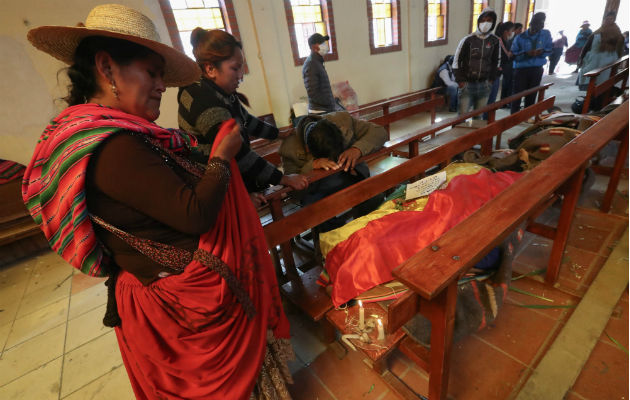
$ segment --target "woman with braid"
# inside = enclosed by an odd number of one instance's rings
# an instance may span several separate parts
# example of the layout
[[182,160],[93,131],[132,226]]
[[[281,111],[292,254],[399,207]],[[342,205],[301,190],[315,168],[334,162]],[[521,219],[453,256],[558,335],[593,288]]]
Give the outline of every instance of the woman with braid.
[[283,184],[297,190],[305,189],[308,185],[306,177],[297,174],[285,175],[273,165],[253,151],[249,145],[249,137],[276,139],[279,132],[277,128],[265,123],[248,113],[243,105],[249,106],[248,98],[236,91],[243,78],[243,68],[244,62],[242,44],[232,35],[221,30],[206,30],[202,28],[197,28],[191,32],[191,42],[195,57],[202,71],[202,80],[180,89],[178,96],[179,108],[178,122],[180,127],[197,135],[203,155],[207,158],[208,150],[213,143],[219,128],[224,121],[234,118],[240,126],[243,143],[236,157],[237,162],[247,188],[255,205],[259,206],[265,200],[259,192],[271,185]]
[[197,64],[181,52],[161,43],[154,25],[146,16],[125,6],[111,4],[94,7],[81,27],[43,26],[30,31],[27,38],[37,48],[70,65],[68,107],[56,116],[41,136],[24,176],[22,195],[32,217],[39,224],[52,248],[74,267],[91,276],[108,276],[108,303],[104,323],[115,328],[121,355],[137,399],[289,399],[285,384],[292,380],[285,363],[291,356],[289,326],[281,305],[274,271],[258,216],[247,194],[234,159],[241,146],[240,127],[232,119],[218,127],[215,142],[206,165],[196,164],[190,157],[195,138],[182,131],[162,128],[153,122],[159,117],[161,97],[167,86],[185,86],[200,78]]

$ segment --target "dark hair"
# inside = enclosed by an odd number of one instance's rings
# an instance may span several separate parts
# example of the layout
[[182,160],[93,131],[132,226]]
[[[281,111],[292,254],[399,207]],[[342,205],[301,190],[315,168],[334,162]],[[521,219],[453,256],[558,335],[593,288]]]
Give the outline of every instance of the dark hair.
[[343,137],[341,132],[335,124],[325,119],[320,119],[308,133],[306,138],[306,142],[309,151],[313,156],[315,158],[327,158],[336,161],[343,151]]
[[95,56],[98,51],[106,51],[118,65],[128,65],[135,60],[141,59],[158,54],[148,48],[126,40],[101,36],[90,36],[81,40],[75,51],[73,64],[66,70],[71,83],[68,86],[68,95],[63,99],[71,106],[84,103],[97,94],[100,89],[97,84],[95,62]]
[[[197,26],[191,33],[190,41],[193,48],[193,53],[197,62],[205,76],[204,64],[212,64],[215,68],[219,68],[222,62],[232,57],[237,48],[242,50],[242,43],[229,33],[218,29],[208,30]],[[235,93],[240,101],[249,107],[249,101],[242,93]]]
[[515,23],[514,24],[514,30],[522,29],[523,28],[523,24],[521,23],[517,23],[519,22]]
[[538,12],[534,14],[533,15],[530,22],[530,27],[532,23],[536,23],[543,22],[546,20],[546,14],[543,12]]
[[452,55],[447,55],[444,59],[440,65],[447,63],[452,64],[454,60],[454,56]]
[[507,22],[500,23],[497,27],[495,31],[495,35],[499,37],[503,37],[502,36],[505,31],[510,31],[508,30],[513,29],[515,24],[509,21],[505,21]]

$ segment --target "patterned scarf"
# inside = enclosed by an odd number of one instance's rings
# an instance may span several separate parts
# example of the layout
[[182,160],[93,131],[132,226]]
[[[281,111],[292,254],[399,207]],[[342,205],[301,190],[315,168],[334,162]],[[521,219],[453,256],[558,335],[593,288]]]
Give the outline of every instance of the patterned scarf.
[[114,109],[94,104],[82,104],[67,108],[59,114],[43,132],[37,144],[30,162],[24,174],[22,185],[22,197],[30,214],[40,226],[52,249],[77,269],[91,276],[107,276],[106,268],[107,262],[103,247],[96,237],[88,212],[86,203],[85,180],[89,160],[98,146],[111,135],[119,132],[128,131],[145,134],[165,148],[175,153],[186,154],[190,146],[196,146],[196,140],[183,131],[162,128],[155,124],[139,117]]

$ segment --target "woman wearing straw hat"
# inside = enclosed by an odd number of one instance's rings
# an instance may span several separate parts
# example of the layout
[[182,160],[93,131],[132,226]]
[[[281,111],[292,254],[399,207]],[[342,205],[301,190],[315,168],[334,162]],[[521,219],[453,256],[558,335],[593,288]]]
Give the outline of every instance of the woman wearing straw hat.
[[111,4],[94,7],[81,27],[42,26],[29,31],[28,38],[35,47],[70,65],[68,105],[43,132],[24,177],[23,199],[54,250],[75,267],[92,276],[109,276],[107,313],[103,322],[115,328],[123,360],[137,399],[245,399],[275,392],[276,398],[289,398],[284,382],[291,380],[285,361],[291,356],[288,323],[281,307],[275,276],[258,217],[249,199],[233,157],[242,145],[238,127],[233,120],[221,125],[207,165],[199,165],[188,159],[195,139],[182,131],[161,128],[155,124],[164,87],[186,85],[198,79],[200,72],[196,63],[180,52],[160,42],[154,24],[143,14],[124,6]]
[[247,188],[255,205],[259,206],[265,200],[259,192],[271,185],[283,184],[297,190],[305,189],[309,184],[305,176],[297,174],[285,175],[273,165],[249,148],[249,136],[268,139],[277,139],[279,132],[277,128],[266,123],[249,114],[243,105],[250,106],[247,98],[236,90],[243,78],[243,69],[244,61],[241,43],[232,35],[221,30],[207,30],[198,27],[191,32],[191,42],[195,57],[202,70],[202,80],[181,88],[178,95],[179,109],[178,121],[180,127],[195,134],[201,144],[200,148],[204,150],[204,143],[208,148],[214,142],[214,138],[222,122],[233,117],[241,127],[243,143],[236,157],[241,172]]

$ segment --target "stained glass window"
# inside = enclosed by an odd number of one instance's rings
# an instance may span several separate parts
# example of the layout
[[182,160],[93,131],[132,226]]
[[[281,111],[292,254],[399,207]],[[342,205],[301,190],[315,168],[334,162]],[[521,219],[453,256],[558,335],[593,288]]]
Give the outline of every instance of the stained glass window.
[[194,59],[190,42],[190,36],[192,31],[197,27],[201,27],[207,29],[217,29],[226,30],[226,25],[221,4],[219,0],[169,0],[170,5],[176,22],[184,52]]
[[535,5],[535,0],[529,0],[528,10],[527,14],[526,23],[524,29],[526,29],[528,28],[531,21],[531,19],[534,13]]
[[513,23],[515,18],[516,4],[516,0],[504,0],[503,18],[502,22],[512,21]]
[[321,2],[320,0],[291,0],[291,8],[293,15],[293,21],[299,56],[301,58],[307,57],[311,51],[308,42],[308,38],[315,33],[319,33],[325,36],[327,35],[327,25],[325,20]]
[[487,1],[485,0],[472,0],[472,21],[471,32],[475,32],[477,29],[477,22],[480,15],[485,7],[487,7]]
[[446,11],[447,5],[445,0],[427,0],[427,22],[426,20],[427,28],[427,40],[432,41],[441,40],[446,38]]

